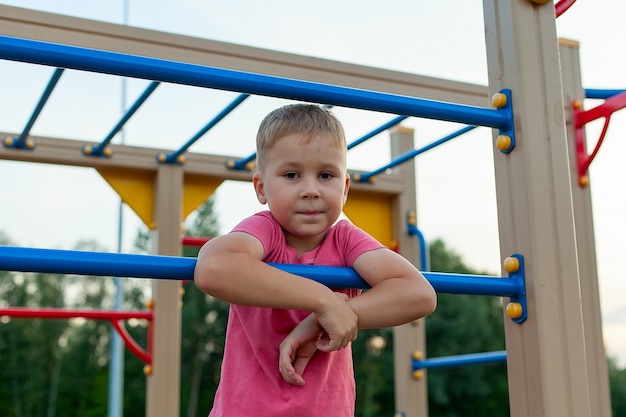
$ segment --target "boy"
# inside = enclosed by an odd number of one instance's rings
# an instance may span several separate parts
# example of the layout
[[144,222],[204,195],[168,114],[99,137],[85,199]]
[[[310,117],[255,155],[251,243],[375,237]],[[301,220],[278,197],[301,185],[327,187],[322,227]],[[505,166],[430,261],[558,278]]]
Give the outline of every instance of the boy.
[[[257,136],[257,170],[252,179],[258,201],[270,208],[244,220],[228,234],[209,240],[200,251],[195,272],[195,283],[202,291],[231,303],[221,378],[210,417],[271,416],[354,416],[355,387],[350,346],[360,328],[389,327],[407,323],[432,313],[437,305],[435,291],[414,266],[346,220],[337,221],[347,198],[350,182],[346,164],[347,147],[343,127],[330,111],[315,105],[293,104],[274,110],[262,121]],[[293,275],[268,265],[267,262],[352,267],[372,288],[366,292],[350,289],[332,290],[314,281]]]

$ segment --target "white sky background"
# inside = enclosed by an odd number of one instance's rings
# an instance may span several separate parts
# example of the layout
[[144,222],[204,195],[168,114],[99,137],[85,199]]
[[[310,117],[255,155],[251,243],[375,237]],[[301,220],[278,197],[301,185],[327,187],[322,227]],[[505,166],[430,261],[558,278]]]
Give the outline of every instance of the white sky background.
[[[481,0],[415,0],[363,1],[358,3],[323,0],[312,2],[276,1],[129,0],[128,25],[391,69],[485,85],[487,81],[482,4]],[[0,161],[0,228],[15,245],[72,249],[79,240],[94,239],[106,250],[117,251],[118,197],[92,169]],[[417,157],[418,181],[418,223],[427,240],[441,238],[471,266],[497,274],[500,269],[491,133],[483,127]],[[604,144],[590,170],[605,339],[610,355],[619,357],[621,366],[626,366],[626,283],[620,271],[626,240],[626,198],[623,185],[626,178],[626,109],[614,115]],[[122,115],[121,78],[66,70],[31,134],[101,142]],[[626,3],[622,0],[580,0],[557,21],[559,36],[579,41],[584,88],[626,89],[626,59],[624,52]],[[125,127],[126,144],[178,149],[237,95],[162,84]],[[0,61],[0,131],[21,133],[52,73],[52,68]],[[245,156],[254,152],[254,135],[263,115],[285,101],[253,96],[194,145],[190,151]],[[116,23],[124,23],[124,1],[14,0],[3,4]],[[232,183],[217,190],[217,209],[223,233],[243,217],[260,209],[249,183]],[[388,162],[386,133],[349,152],[350,168],[375,169]],[[394,116],[336,108],[351,141],[390,120]],[[459,125],[411,118],[403,124],[415,128],[418,148],[459,129]],[[124,209],[123,251],[130,251],[140,223],[132,211]],[[128,81],[126,104],[131,105],[148,84],[144,81]],[[586,131],[591,142],[597,137],[600,125],[594,124]],[[588,108],[600,103],[587,102]]]

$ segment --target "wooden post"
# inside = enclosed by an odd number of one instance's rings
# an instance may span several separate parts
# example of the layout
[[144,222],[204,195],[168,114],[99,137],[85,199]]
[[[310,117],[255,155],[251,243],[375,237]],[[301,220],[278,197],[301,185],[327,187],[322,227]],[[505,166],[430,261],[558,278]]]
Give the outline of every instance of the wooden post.
[[503,257],[516,252],[524,256],[528,302],[528,319],[520,325],[506,318],[505,325],[511,417],[548,416],[586,417],[593,415],[590,404],[588,368],[586,358],[576,241],[565,124],[562,85],[556,30],[554,3],[535,4],[529,0],[483,0],[490,95],[506,88],[511,90],[517,147],[507,155],[497,151],[494,157],[501,251]]
[[608,370],[606,354],[604,346],[598,278],[590,184],[582,187],[578,182],[578,176],[572,107],[575,101],[583,102],[585,95],[581,80],[579,46],[578,42],[563,40],[559,40],[564,92],[565,112],[567,123],[568,145],[574,213],[576,225],[576,240],[577,244],[584,327],[591,402],[591,415],[601,417],[608,417],[612,416],[610,396]]
[[[413,378],[412,365],[412,353],[418,351],[425,355],[426,349],[424,319],[394,328],[394,370],[396,410],[404,412],[405,417],[428,417],[428,405],[426,373],[422,372],[422,377],[418,379]],[[403,191],[394,200],[392,211],[393,215],[393,236],[397,241],[400,253],[418,268],[425,267],[420,262],[420,245],[417,238],[408,234],[407,212],[411,211],[416,212],[416,185],[415,158],[395,168],[402,175]],[[398,126],[390,130],[391,142],[390,140],[391,159],[414,149],[414,131],[409,128]]]
[[[155,280],[153,284],[154,315],[153,332],[152,374],[148,375],[146,417],[179,417],[180,399],[181,322],[180,290],[181,286],[180,281]],[[160,255],[181,256],[181,226],[183,175],[183,166],[164,164],[160,164],[157,169],[155,188],[155,201],[154,205],[156,226],[153,236],[153,252]]]

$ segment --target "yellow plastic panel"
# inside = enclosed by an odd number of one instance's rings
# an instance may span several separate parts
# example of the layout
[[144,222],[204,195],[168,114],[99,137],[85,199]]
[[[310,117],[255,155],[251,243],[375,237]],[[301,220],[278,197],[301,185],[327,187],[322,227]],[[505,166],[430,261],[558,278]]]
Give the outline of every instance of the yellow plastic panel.
[[392,226],[392,197],[382,194],[351,190],[343,211],[350,220],[359,227],[364,230],[386,246],[393,247]]
[[153,208],[155,172],[135,169],[106,167],[101,167],[96,169],[100,174],[118,194],[125,203],[135,212],[148,228],[152,230],[154,227],[154,215]]
[[199,206],[205,202],[215,191],[221,184],[224,180],[214,177],[202,175],[184,174],[184,181],[183,204],[183,219],[185,218]]

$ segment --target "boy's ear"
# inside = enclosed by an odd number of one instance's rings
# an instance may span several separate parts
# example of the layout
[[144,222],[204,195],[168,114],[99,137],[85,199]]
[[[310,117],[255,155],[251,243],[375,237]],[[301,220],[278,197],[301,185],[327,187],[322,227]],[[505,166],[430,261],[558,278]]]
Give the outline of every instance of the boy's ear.
[[256,173],[255,173],[252,180],[253,184],[256,194],[259,203],[263,205],[267,203],[267,200],[265,196],[264,189],[264,184],[260,174],[258,172]]
[[343,204],[345,205],[347,201],[348,194],[350,185],[350,176],[347,172],[345,180],[345,186],[343,200]]

